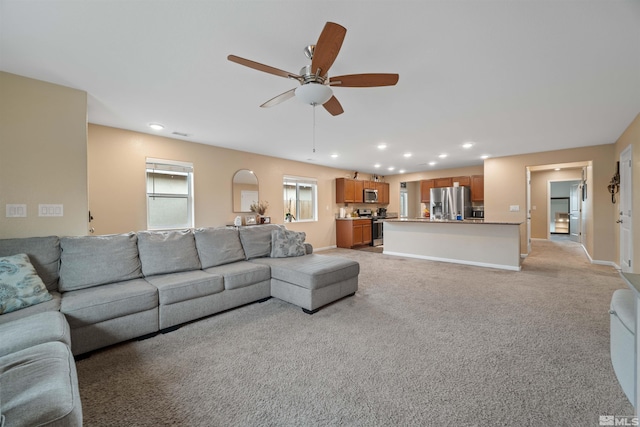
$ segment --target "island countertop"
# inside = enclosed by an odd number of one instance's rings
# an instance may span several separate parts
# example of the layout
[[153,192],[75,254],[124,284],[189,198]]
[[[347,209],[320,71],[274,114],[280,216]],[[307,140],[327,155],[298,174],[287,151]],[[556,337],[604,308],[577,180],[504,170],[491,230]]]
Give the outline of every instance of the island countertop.
[[420,223],[443,224],[471,224],[512,225],[521,225],[523,222],[504,222],[486,221],[482,219],[449,220],[432,220],[428,218],[395,218],[391,219],[383,219],[387,222],[411,222]]

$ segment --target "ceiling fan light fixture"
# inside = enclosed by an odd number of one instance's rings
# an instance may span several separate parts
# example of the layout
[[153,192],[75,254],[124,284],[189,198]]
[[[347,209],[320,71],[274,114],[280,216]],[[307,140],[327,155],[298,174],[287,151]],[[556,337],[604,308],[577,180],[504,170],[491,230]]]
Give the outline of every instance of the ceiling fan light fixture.
[[333,96],[333,92],[329,86],[323,84],[310,82],[295,89],[295,96],[305,103],[312,105],[321,105],[325,103]]

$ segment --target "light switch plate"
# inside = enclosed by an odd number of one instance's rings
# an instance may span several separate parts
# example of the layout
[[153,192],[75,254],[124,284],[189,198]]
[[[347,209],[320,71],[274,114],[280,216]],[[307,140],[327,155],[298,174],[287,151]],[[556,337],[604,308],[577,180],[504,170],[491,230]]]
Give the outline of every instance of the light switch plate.
[[63,204],[38,204],[38,215],[41,217],[63,217]]
[[510,211],[513,212],[519,212],[520,210],[520,206],[518,205],[510,205]]
[[7,204],[6,207],[6,217],[8,218],[27,217],[27,205],[25,204]]

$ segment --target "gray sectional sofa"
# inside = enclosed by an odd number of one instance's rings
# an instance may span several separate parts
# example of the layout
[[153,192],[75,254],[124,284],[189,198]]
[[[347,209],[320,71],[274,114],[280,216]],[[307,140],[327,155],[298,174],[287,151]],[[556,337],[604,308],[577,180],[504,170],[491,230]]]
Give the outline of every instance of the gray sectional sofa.
[[[110,236],[46,237],[0,240],[0,257],[26,253],[52,298],[48,301],[0,315],[0,420],[5,419],[5,425],[82,425],[74,358],[100,348],[135,338],[146,337],[178,328],[182,324],[246,304],[275,297],[299,306],[307,313],[313,313],[323,306],[356,292],[358,287],[359,264],[343,258],[314,254],[311,246],[304,242],[304,233],[295,233],[277,224],[235,228],[228,227],[173,231],[146,231]],[[16,360],[34,359],[60,377],[46,379],[56,385],[47,390],[58,397],[47,401],[56,408],[34,422],[24,415],[39,416],[38,389],[33,389],[33,402],[26,401],[16,387],[29,387],[31,374],[36,376],[43,370],[15,372]],[[4,342],[16,342],[7,347]]]

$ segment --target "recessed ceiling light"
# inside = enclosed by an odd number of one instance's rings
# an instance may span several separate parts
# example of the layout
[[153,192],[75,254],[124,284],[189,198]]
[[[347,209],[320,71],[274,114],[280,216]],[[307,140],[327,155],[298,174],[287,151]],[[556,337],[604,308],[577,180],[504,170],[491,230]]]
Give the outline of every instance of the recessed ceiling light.
[[437,162],[433,161],[432,161],[428,163],[430,166],[433,166],[437,164]]
[[403,169],[399,170],[398,172],[401,174],[405,173],[405,170]]
[[560,169],[562,168],[556,168],[553,170],[558,171],[562,170]]
[[157,123],[149,123],[148,126],[154,130],[158,131],[164,129],[165,127],[164,125]]
[[446,158],[448,155],[443,153],[444,154],[440,154],[438,157],[442,159]]
[[463,148],[468,149],[472,147],[473,147],[474,143],[472,142],[467,142],[462,145]]
[[412,153],[405,153],[402,155],[406,158],[410,158],[412,155]]
[[378,163],[374,165],[375,168],[379,168],[382,166]]
[[491,156],[484,154],[486,155],[482,155],[481,158],[482,159],[486,159],[490,157]]
[[387,148],[387,144],[383,143],[379,143],[381,144],[378,144],[377,148],[381,150],[383,150]]
[[390,171],[392,171],[396,168],[392,167],[388,167],[389,172]]
[[338,154],[334,153],[335,154],[331,154],[332,159],[333,158],[337,158],[338,156]]

